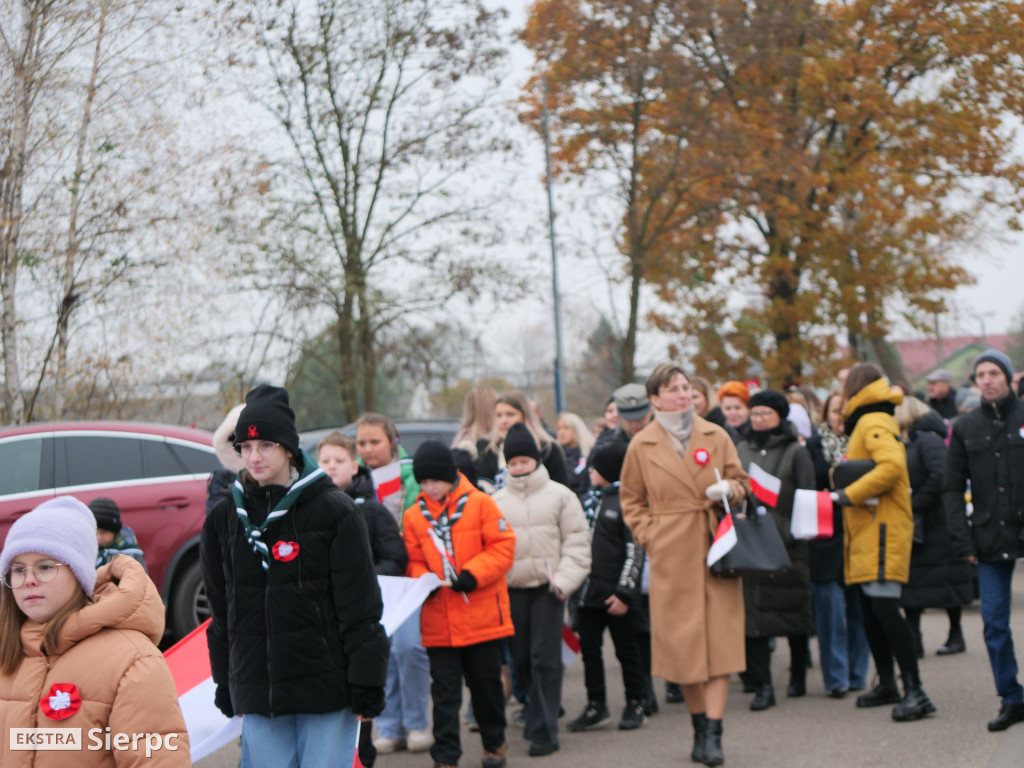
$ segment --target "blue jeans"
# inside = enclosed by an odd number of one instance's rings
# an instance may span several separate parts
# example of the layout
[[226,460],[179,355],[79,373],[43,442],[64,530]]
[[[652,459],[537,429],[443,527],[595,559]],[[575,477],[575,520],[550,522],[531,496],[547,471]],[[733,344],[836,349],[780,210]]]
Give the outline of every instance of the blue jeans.
[[249,714],[243,715],[242,744],[242,765],[248,768],[320,768],[324,766],[352,766],[355,754],[358,723],[350,708],[323,714],[303,714],[272,717]]
[[867,672],[870,659],[870,653],[865,633],[861,606],[857,595],[848,593],[850,589],[839,582],[812,583],[811,588],[815,628],[818,638],[820,661],[826,689],[833,690],[845,687],[862,690],[867,687]]
[[429,659],[421,641],[419,608],[392,635],[385,691],[385,708],[375,720],[379,736],[385,738],[404,739],[407,731],[427,729],[429,724],[430,686],[431,682]]
[[978,564],[979,589],[985,641],[997,691],[1004,705],[1024,703],[1024,689],[1017,680],[1018,668],[1010,625],[1011,587],[1015,560]]

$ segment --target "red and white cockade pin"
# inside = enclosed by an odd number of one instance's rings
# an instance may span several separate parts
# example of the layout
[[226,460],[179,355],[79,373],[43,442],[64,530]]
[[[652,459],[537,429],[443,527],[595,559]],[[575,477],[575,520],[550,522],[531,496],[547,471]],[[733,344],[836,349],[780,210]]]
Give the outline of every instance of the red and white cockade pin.
[[47,718],[54,720],[63,720],[71,717],[79,711],[82,701],[76,685],[71,683],[54,683],[47,695],[40,699],[40,707]]
[[279,541],[273,547],[272,551],[275,558],[280,561],[285,562],[291,561],[297,557],[300,548],[298,542]]
[[708,450],[703,448],[699,448],[694,451],[694,459],[698,465],[703,466],[707,465],[710,460],[710,454]]

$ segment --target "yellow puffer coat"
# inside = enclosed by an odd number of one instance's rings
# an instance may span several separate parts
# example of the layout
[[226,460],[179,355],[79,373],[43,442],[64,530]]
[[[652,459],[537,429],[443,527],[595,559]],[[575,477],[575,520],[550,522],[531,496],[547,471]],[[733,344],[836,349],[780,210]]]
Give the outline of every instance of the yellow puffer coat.
[[[848,460],[870,459],[876,463],[875,468],[844,489],[852,505],[844,509],[845,550],[844,559],[846,582],[852,584],[879,581],[907,582],[913,537],[913,517],[905,447],[900,438],[900,431],[894,416],[883,412],[869,412],[861,415],[850,436],[847,451]],[[892,390],[884,379],[879,379],[860,390],[844,407],[847,418],[860,408],[878,404],[898,405],[904,399],[900,392]],[[864,500],[877,497],[878,506],[865,505]]]

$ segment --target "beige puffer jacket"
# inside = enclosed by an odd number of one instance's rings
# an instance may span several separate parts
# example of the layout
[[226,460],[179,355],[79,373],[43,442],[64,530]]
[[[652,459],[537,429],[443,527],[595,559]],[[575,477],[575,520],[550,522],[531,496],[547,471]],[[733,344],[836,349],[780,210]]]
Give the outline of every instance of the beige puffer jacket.
[[[138,561],[121,554],[98,570],[93,602],[69,618],[62,629],[60,645],[44,655],[42,648],[44,625],[26,620],[20,633],[25,657],[13,675],[0,676],[0,764],[5,768],[42,768],[136,766],[155,768],[191,765],[189,742],[172,675],[156,644],[164,630],[164,607],[156,588]],[[11,751],[9,734],[11,728],[81,729],[80,751]],[[50,719],[44,712],[40,700],[49,698],[53,684],[74,684],[82,702],[76,713],[62,720]],[[88,736],[93,728],[105,748],[107,726],[112,734],[159,734],[161,747],[146,757],[146,739],[137,740],[137,750],[93,749],[98,743]]]
[[507,478],[506,485],[493,497],[516,535],[515,560],[506,580],[510,588],[528,588],[553,583],[562,596],[567,597],[579,587],[589,573],[591,562],[589,528],[581,505],[575,494],[563,485],[551,481],[545,467],[541,464],[534,472],[524,476]]

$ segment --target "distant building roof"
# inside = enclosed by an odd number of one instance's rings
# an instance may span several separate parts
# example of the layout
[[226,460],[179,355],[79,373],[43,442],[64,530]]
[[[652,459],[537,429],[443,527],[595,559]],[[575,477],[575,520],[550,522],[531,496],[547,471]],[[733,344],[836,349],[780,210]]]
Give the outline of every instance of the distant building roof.
[[939,340],[932,338],[892,342],[902,359],[908,378],[912,380],[917,379],[932,369],[939,367],[948,367],[942,364],[966,347],[974,345],[980,346],[982,351],[992,346],[1006,353],[1008,343],[1012,337],[1008,334],[989,334],[983,339],[977,336],[944,337]]

